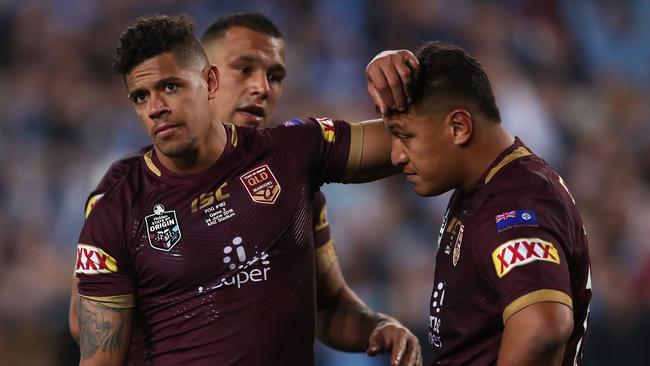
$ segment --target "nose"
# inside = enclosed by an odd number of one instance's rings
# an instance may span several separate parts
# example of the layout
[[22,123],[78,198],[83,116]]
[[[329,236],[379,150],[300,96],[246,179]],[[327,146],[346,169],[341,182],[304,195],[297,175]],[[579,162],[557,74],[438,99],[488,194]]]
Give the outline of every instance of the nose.
[[149,110],[148,114],[150,119],[155,120],[160,118],[170,112],[170,109],[163,97],[159,96],[154,93],[152,93],[149,98],[148,106]]
[[268,98],[269,93],[270,89],[270,85],[266,73],[262,71],[255,73],[252,79],[251,86],[251,90],[253,95],[258,96],[264,99]]
[[406,154],[399,139],[393,139],[391,146],[391,161],[392,165],[397,166],[404,165],[408,163],[408,159]]

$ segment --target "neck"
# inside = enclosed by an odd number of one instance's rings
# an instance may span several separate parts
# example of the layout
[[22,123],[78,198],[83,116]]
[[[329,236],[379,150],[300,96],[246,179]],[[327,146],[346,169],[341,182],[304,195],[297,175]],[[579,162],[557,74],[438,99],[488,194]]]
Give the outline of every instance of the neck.
[[480,178],[499,155],[507,148],[514,143],[515,139],[503,128],[501,124],[487,123],[480,129],[475,131],[474,141],[470,142],[471,146],[467,148],[466,162],[464,165],[466,168],[464,176],[461,183],[461,189],[466,190],[474,186]]
[[219,122],[211,124],[209,131],[201,136],[199,141],[197,141],[196,148],[184,154],[171,157],[166,156],[162,153],[154,146],[158,158],[161,164],[167,169],[175,173],[184,174],[191,174],[203,172],[215,163],[221,156],[226,145],[226,139],[227,137],[225,127]]

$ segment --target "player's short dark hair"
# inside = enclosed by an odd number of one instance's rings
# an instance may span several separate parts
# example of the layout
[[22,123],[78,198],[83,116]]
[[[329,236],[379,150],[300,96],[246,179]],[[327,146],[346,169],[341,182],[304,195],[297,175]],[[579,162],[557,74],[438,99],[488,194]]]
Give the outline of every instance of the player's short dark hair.
[[278,38],[282,38],[282,34],[274,23],[266,16],[257,12],[244,12],[240,13],[236,13],[219,17],[210,25],[201,38],[201,40],[204,44],[222,38],[227,30],[233,27],[238,26],[246,28]]
[[416,54],[420,65],[419,70],[413,80],[411,93],[415,104],[419,104],[431,98],[458,99],[473,103],[491,120],[500,122],[500,113],[496,103],[489,79],[479,62],[459,47],[454,45],[440,42],[428,42],[419,49]]
[[181,15],[155,15],[138,18],[135,24],[129,27],[121,34],[119,46],[116,50],[113,66],[114,72],[121,75],[126,75],[134,68],[146,60],[166,52],[172,52],[176,58],[177,62],[182,63],[197,59],[208,64],[208,59],[199,41],[194,35],[194,22],[189,15],[179,14]]

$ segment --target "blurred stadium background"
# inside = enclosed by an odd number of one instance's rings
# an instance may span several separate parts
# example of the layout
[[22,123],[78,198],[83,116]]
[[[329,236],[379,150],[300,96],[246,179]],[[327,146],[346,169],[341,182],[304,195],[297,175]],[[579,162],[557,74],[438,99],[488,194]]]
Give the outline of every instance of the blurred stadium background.
[[[355,121],[377,116],[366,92],[363,72],[370,59],[382,49],[417,48],[423,41],[437,39],[458,42],[481,60],[493,83],[505,125],[560,171],[575,195],[590,236],[594,297],[592,301],[587,356],[588,365],[647,365],[650,355],[650,87],[650,0],[538,0],[480,1],[458,0],[311,0],[249,1],[0,0],[0,333],[0,365],[71,365],[78,361],[78,352],[67,330],[68,299],[77,236],[82,224],[84,199],[112,160],[149,142],[127,101],[122,81],[111,74],[112,55],[121,30],[141,14],[186,12],[196,18],[201,33],[216,16],[236,11],[260,10],[277,22],[287,39],[289,73],[275,121],[301,116],[328,116]],[[361,187],[337,185],[325,187],[333,233],[348,283],[374,308],[397,316],[421,337],[427,358],[426,327],[438,228],[447,197],[424,199],[417,197],[401,176]],[[338,353],[317,345],[317,365],[388,365],[388,359]]]

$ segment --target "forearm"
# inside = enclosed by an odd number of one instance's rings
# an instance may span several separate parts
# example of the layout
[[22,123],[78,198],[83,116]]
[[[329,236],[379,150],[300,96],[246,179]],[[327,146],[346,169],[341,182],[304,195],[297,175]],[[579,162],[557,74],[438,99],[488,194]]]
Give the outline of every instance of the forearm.
[[383,320],[392,319],[385,315],[375,312],[366,305],[362,300],[357,297],[347,285],[343,285],[331,302],[318,309],[317,316],[316,331],[318,339],[329,346],[339,350],[353,352],[360,352],[365,351],[368,347],[368,341],[371,334],[379,322]]
[[99,302],[81,297],[79,301],[79,320],[80,336],[79,340],[81,357],[80,366],[113,366],[124,365],[127,359],[130,343],[133,309],[110,308]]
[[78,319],[79,299],[77,285],[78,287],[78,277],[74,276],[71,290],[71,294],[69,310],[69,330],[73,338],[78,346],[79,342],[79,326]]
[[390,135],[384,125],[382,120],[370,120],[358,123],[363,130],[362,136],[360,160],[357,170],[350,176],[346,177],[346,182],[351,183],[363,183],[383,178],[398,173],[400,168],[393,166],[390,159],[391,143]]

